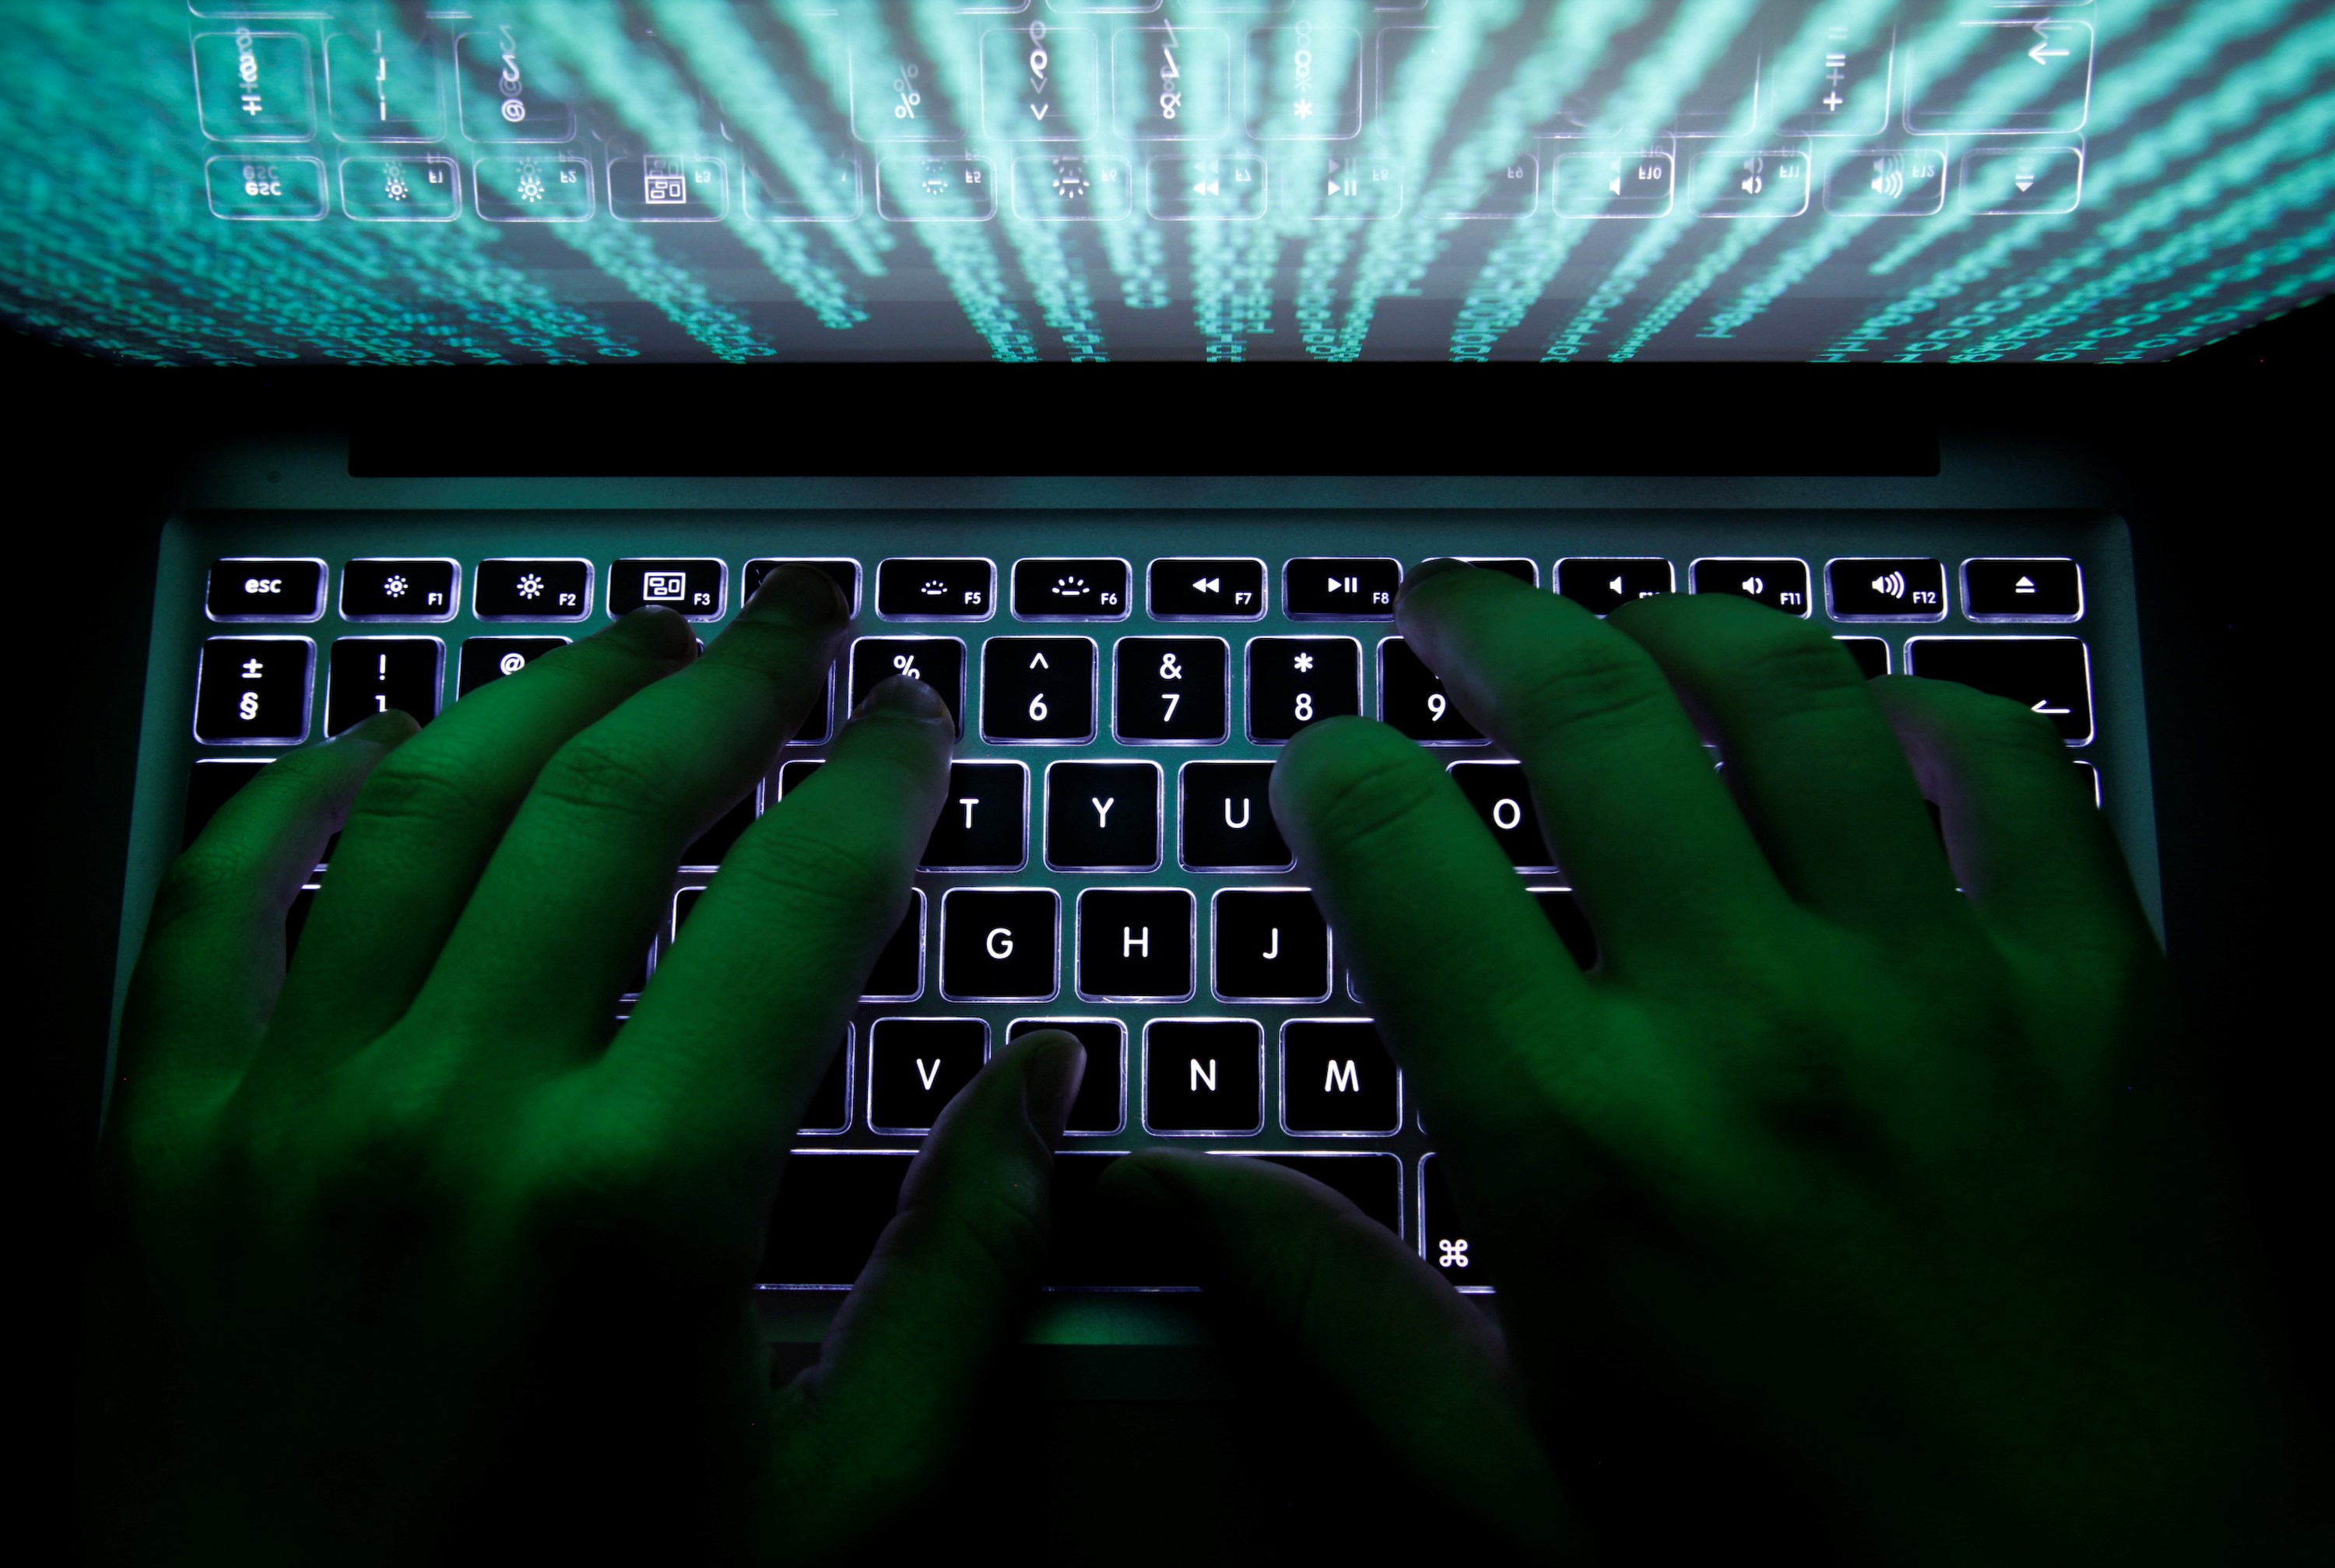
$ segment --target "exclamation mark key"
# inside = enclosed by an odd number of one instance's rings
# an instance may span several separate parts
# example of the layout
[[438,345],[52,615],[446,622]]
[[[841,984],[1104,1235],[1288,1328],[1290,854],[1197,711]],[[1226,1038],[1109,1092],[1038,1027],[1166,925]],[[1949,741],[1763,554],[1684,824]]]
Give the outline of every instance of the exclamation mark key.
[[339,733],[377,713],[392,710],[402,711],[421,723],[427,723],[437,715],[442,682],[444,644],[436,637],[358,637],[336,638],[329,653],[325,731],[328,735]]

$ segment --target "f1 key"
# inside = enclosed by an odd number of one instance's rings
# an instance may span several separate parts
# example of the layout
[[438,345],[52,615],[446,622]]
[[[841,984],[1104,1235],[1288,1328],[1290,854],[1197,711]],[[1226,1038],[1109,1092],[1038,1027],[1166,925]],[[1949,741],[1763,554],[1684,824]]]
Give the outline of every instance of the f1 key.
[[2051,720],[2069,745],[2085,745],[2092,740],[2094,729],[2086,646],[2079,638],[2047,637],[1916,637],[1907,641],[1906,673],[1922,677],[1957,682],[2010,700]]

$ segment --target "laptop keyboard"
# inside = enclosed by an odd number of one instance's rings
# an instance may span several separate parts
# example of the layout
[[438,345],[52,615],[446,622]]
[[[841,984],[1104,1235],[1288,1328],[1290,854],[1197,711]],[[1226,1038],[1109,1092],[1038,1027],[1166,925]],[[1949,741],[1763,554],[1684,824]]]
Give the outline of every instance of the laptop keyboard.
[[[645,985],[738,837],[814,771],[843,714],[885,676],[911,670],[948,701],[961,737],[943,813],[923,853],[910,908],[871,973],[859,1011],[806,1116],[761,1273],[773,1288],[847,1287],[889,1215],[908,1158],[946,1103],[1010,1038],[1040,1026],[1071,1030],[1090,1059],[1058,1166],[1058,1288],[1177,1288],[1175,1264],[1138,1254],[1092,1216],[1090,1194],[1110,1157],[1159,1141],[1278,1161],[1331,1186],[1408,1241],[1459,1289],[1489,1289],[1495,1266],[1453,1211],[1419,1117],[1270,813],[1272,755],[1304,726],[1340,714],[1369,713],[1434,749],[1577,961],[1594,963],[1596,945],[1537,820],[1521,767],[1469,725],[1390,622],[1410,556],[809,554],[795,557],[383,554],[206,555],[189,705],[195,747],[182,801],[186,839],[279,748],[296,746],[393,707],[421,720],[640,604],[666,604],[712,634],[780,560],[807,560],[832,576],[853,606],[857,634],[823,698],[768,777],[700,837],[676,872],[669,916],[631,987]],[[1630,598],[1678,591],[1746,595],[1831,630],[1870,673],[1899,671],[1967,682],[2049,716],[2074,750],[2096,738],[2083,565],[2065,555],[1791,555],[1769,547],[1726,555],[1487,555],[1469,558],[1605,614]],[[293,907],[294,933],[329,872],[330,852]]]

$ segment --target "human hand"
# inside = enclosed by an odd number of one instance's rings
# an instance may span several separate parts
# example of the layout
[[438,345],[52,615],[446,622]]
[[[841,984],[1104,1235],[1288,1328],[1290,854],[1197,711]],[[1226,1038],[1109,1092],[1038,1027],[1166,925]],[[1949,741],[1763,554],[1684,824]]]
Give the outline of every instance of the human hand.
[[[1046,1247],[1051,1151],[1084,1063],[1075,1040],[1053,1031],[1015,1041],[949,1108],[908,1175],[901,1207],[812,1370],[775,1391],[750,1294],[784,1154],[875,957],[906,907],[911,869],[944,799],[953,724],[936,695],[906,677],[879,686],[813,777],[741,837],[624,1026],[613,1022],[687,843],[754,781],[820,692],[847,622],[841,595],[815,570],[780,568],[702,658],[687,623],[645,610],[468,696],[422,732],[395,713],[274,763],[225,806],[162,884],[132,985],[104,1149],[83,1409],[88,1525],[99,1555],[140,1560],[402,1562],[509,1551],[532,1562],[653,1542],[656,1561],[829,1554],[894,1515],[945,1464],[993,1350],[1012,1331]],[[287,976],[284,913],[345,812],[346,826]]]
[[[1561,1543],[1568,1494],[1591,1543],[1623,1557],[1779,1540],[1860,1561],[2272,1556],[2296,1532],[2301,1474],[2233,1190],[2200,1119],[2168,976],[2115,844],[2048,721],[1963,686],[1894,677],[1866,682],[1837,644],[1807,624],[1734,597],[1641,600],[1605,620],[1495,573],[1440,567],[1407,583],[1397,622],[1471,721],[1520,758],[1552,844],[1598,936],[1599,963],[1582,973],[1433,754],[1366,720],[1332,720],[1299,735],[1274,772],[1274,811],[1426,1115],[1478,1250],[1498,1267],[1497,1311],[1550,1469],[1534,1507]],[[1110,1186],[1182,1224],[1241,1321],[1285,1332],[1448,1496],[1505,1509],[1521,1537],[1526,1497],[1532,1468],[1496,1348],[1468,1328],[1432,1270],[1342,1203],[1253,1163],[1149,1152],[1120,1163]],[[1697,726],[1724,749],[1716,771]]]

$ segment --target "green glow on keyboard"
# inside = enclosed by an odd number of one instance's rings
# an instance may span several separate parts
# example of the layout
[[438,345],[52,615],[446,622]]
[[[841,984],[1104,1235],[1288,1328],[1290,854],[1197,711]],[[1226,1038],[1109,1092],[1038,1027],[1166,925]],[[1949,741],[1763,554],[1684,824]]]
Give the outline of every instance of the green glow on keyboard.
[[15,65],[0,122],[15,160],[0,319],[103,357],[158,363],[466,363],[918,359],[2116,361],[2172,358],[2325,294],[2335,268],[2335,12],[2308,0],[508,0],[456,5],[80,0],[5,7],[0,36]]

